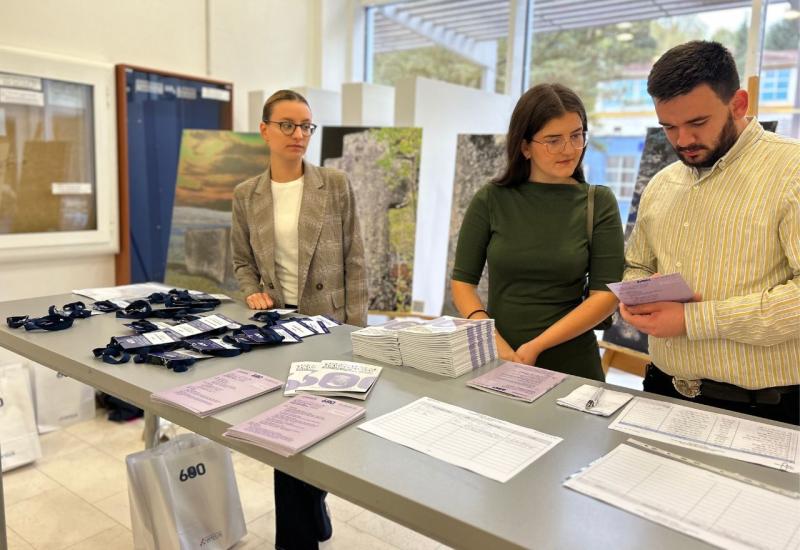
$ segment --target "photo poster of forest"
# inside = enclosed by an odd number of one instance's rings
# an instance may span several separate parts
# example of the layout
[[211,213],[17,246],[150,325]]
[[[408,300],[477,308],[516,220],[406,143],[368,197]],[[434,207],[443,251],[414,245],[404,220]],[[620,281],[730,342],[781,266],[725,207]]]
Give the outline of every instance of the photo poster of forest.
[[268,148],[258,133],[208,130],[184,130],[181,140],[172,223],[169,242],[165,283],[176,287],[223,294],[241,299],[239,288],[233,274],[230,239],[233,190],[238,184],[264,172],[269,158]]
[[410,312],[412,304],[413,271],[422,135],[422,128],[336,127],[328,126],[322,129],[321,166],[339,169],[347,174],[354,194],[364,245],[368,274],[369,310],[373,312]]

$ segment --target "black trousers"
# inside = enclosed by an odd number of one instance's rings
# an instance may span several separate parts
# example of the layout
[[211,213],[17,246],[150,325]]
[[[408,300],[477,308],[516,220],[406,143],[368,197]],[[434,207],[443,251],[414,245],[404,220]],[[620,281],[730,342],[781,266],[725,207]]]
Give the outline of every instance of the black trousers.
[[712,406],[796,425],[800,425],[800,387],[795,391],[783,394],[779,404],[747,403],[735,402],[709,398],[701,394],[695,398],[688,398],[676,391],[672,383],[672,377],[659,369],[654,364],[648,364],[643,384],[643,390],[648,392]]
[[315,512],[321,509],[327,493],[307,483],[286,474],[276,469],[274,473],[274,484],[276,527],[276,548],[283,550],[317,550],[319,546]]

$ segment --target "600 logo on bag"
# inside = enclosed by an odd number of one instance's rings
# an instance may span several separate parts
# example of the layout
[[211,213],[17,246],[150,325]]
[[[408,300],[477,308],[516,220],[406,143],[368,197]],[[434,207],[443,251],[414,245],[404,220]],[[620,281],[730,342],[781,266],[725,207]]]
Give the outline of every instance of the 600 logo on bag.
[[199,463],[195,466],[189,466],[188,468],[180,470],[179,479],[182,482],[195,478],[195,477],[204,475],[206,472],[206,468],[204,463]]

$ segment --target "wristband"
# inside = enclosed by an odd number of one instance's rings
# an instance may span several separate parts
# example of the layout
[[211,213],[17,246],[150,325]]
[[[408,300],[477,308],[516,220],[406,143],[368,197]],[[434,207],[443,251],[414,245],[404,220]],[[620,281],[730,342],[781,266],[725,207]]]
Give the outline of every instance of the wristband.
[[489,316],[489,314],[486,310],[482,309],[477,309],[473,311],[470,314],[466,316],[466,319],[471,319],[471,317],[475,314],[479,312],[482,312]]

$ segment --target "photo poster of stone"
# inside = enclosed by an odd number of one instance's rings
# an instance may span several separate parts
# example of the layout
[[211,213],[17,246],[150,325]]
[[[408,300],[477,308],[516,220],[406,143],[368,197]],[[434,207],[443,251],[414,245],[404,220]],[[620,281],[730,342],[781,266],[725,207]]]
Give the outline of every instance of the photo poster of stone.
[[[653,127],[647,129],[642,155],[625,231],[625,241],[629,238],[637,219],[638,208],[642,194],[650,181],[660,170],[679,160],[677,155],[669,142],[663,129],[659,127]],[[604,332],[603,337],[604,341],[639,351],[648,354],[648,345],[647,336],[628,324],[615,312],[613,326]],[[769,121],[760,123],[768,131],[774,132],[777,127],[777,121]]]
[[[457,139],[456,162],[451,208],[445,286],[445,293],[442,315],[460,316],[453,303],[450,285],[459,233],[464,216],[473,197],[479,189],[501,173],[505,166],[506,159],[505,142],[506,134],[460,134]],[[488,267],[485,265],[477,290],[484,307],[488,306]]]
[[165,284],[213,293],[223,293],[233,297],[241,298],[238,285],[233,275],[230,240],[232,200],[235,185],[264,172],[269,156],[269,151],[260,134],[212,130],[183,130],[180,148],[172,222],[168,250]]
[[347,173],[356,201],[356,207],[364,241],[365,256],[368,272],[369,310],[375,312],[411,312],[416,221],[422,136],[422,128],[333,127],[327,126],[322,129],[321,166],[339,169]]

